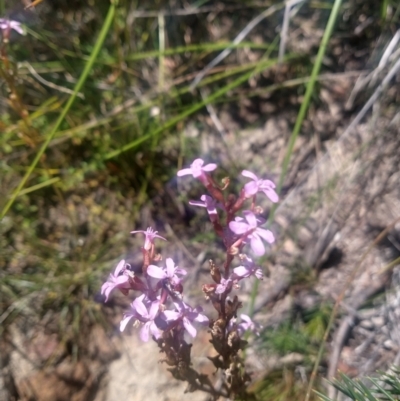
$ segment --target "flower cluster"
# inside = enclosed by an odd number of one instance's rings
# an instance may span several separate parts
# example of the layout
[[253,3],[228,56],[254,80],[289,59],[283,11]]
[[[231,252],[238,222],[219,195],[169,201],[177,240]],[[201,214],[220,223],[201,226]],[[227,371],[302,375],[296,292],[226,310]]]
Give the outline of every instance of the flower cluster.
[[[213,260],[209,261],[211,282],[202,286],[202,290],[206,298],[215,310],[214,314],[208,317],[200,306],[191,307],[184,298],[184,286],[183,279],[189,272],[185,269],[178,267],[172,258],[167,258],[163,261],[160,254],[156,253],[155,241],[165,239],[152,229],[132,231],[131,234],[144,234],[144,243],[142,248],[143,262],[141,274],[134,273],[132,268],[125,260],[121,260],[102,287],[101,291],[107,301],[112,291],[117,289],[127,296],[130,291],[135,293],[135,298],[120,323],[120,330],[124,331],[130,323],[140,327],[140,337],[144,342],[152,338],[156,341],[174,377],[188,382],[188,391],[201,390],[206,391],[213,395],[238,396],[243,397],[249,376],[245,371],[240,353],[247,343],[242,337],[247,330],[259,334],[259,328],[247,315],[241,314],[238,324],[238,311],[242,305],[237,295],[230,294],[240,289],[240,281],[253,276],[260,280],[264,278],[262,270],[253,260],[251,254],[257,257],[266,254],[266,244],[272,244],[275,240],[273,233],[262,226],[265,222],[261,215],[262,209],[256,205],[256,198],[259,193],[264,193],[273,203],[279,200],[273,181],[261,179],[251,172],[244,169],[241,175],[252,180],[244,185],[238,196],[228,193],[229,179],[225,178],[220,187],[210,174],[217,168],[217,164],[205,164],[202,159],[196,159],[190,167],[178,171],[177,176],[191,175],[205,186],[208,193],[201,196],[199,201],[190,201],[190,205],[206,208],[210,220],[217,235],[220,236],[225,247],[225,259],[217,263]],[[226,380],[225,393],[218,392],[213,386],[210,380],[192,368],[190,355],[191,345],[186,342],[185,332],[192,338],[196,338],[198,325],[208,326],[212,344],[217,355],[209,358],[216,368],[224,372]]]

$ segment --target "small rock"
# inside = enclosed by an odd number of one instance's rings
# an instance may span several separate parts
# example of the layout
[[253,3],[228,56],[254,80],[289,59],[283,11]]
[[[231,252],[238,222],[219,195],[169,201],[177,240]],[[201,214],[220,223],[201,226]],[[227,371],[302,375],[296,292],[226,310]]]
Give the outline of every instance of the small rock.
[[399,348],[396,345],[391,339],[388,339],[383,342],[383,344],[384,348],[388,350],[391,350]]
[[370,330],[371,330],[375,327],[372,321],[368,319],[367,319],[360,321],[360,326],[365,329]]
[[378,328],[382,327],[385,323],[385,321],[384,317],[381,316],[371,317],[371,321],[376,328]]

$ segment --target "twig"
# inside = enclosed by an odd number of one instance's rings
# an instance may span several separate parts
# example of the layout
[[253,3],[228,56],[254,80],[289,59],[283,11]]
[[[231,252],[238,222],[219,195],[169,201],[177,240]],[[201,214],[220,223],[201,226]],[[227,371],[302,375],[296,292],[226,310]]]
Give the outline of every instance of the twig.
[[281,32],[281,39],[279,48],[278,63],[280,64],[282,63],[285,52],[288,34],[289,26],[291,15],[290,10],[291,12],[292,7],[303,1],[304,0],[290,0],[286,2],[284,15],[282,27]]
[[[74,91],[67,88],[62,87],[51,82],[46,80],[38,74],[29,62],[24,62],[20,65],[26,67],[33,77],[43,84],[51,88],[59,91],[65,93],[72,95]],[[80,92],[79,92],[75,95],[82,99],[85,99],[84,95]]]

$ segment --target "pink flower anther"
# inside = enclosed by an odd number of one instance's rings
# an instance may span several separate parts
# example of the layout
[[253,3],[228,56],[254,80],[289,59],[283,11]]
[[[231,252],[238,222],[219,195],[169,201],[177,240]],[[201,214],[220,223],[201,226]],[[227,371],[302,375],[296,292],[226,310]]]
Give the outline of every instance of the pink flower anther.
[[259,179],[255,174],[247,170],[243,170],[242,175],[252,180],[244,186],[245,197],[250,198],[259,192],[264,192],[267,197],[273,202],[275,203],[279,201],[279,197],[275,190],[275,185],[272,181],[268,180]]

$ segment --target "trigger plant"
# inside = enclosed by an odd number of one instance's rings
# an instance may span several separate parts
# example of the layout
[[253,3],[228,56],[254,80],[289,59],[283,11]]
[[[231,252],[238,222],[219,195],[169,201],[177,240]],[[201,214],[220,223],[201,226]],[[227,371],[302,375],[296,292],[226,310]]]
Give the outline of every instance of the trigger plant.
[[[221,396],[232,399],[251,400],[253,396],[246,390],[251,378],[244,365],[243,351],[246,346],[245,333],[250,331],[258,336],[260,328],[250,317],[240,312],[242,305],[240,298],[242,280],[263,280],[263,271],[253,258],[262,256],[275,240],[274,233],[263,227],[266,221],[261,217],[262,209],[257,204],[257,198],[261,192],[272,202],[279,202],[273,181],[258,178],[254,173],[244,170],[241,174],[252,181],[245,183],[238,195],[229,192],[229,179],[225,178],[222,187],[218,185],[211,174],[218,167],[214,163],[206,164],[202,159],[196,159],[189,167],[178,171],[177,176],[187,180],[190,176],[201,183],[206,191],[198,201],[190,201],[190,205],[205,208],[216,233],[221,239],[226,253],[222,260],[210,260],[210,281],[201,288],[205,298],[204,303],[210,304],[212,308],[197,304],[191,304],[185,296],[185,277],[194,273],[190,266],[183,267],[168,256],[164,261],[156,250],[157,241],[166,239],[151,228],[132,231],[134,235],[145,235],[142,250],[143,260],[141,274],[136,274],[125,260],[121,260],[102,287],[101,291],[107,301],[112,291],[117,290],[128,296],[132,294],[134,298],[129,309],[125,312],[120,325],[121,332],[130,324],[139,327],[139,335],[142,341],[154,340],[163,355],[162,359],[175,379],[186,382],[188,393],[198,390],[208,392],[214,400]],[[195,340],[199,330],[207,331],[215,351],[209,359],[217,371],[222,372],[223,384],[216,389],[212,378],[195,370],[191,361],[191,341]],[[213,311],[206,314],[205,309]]]

